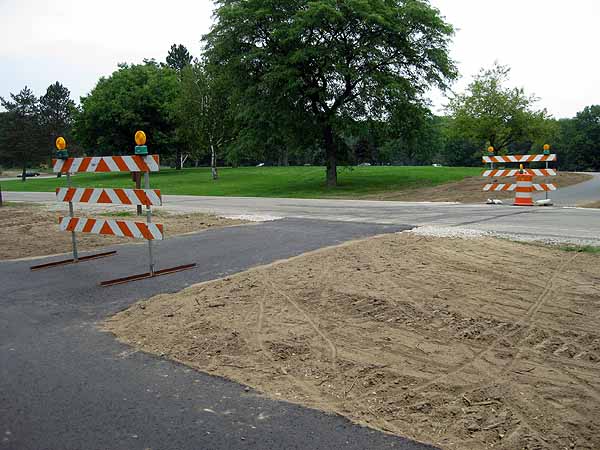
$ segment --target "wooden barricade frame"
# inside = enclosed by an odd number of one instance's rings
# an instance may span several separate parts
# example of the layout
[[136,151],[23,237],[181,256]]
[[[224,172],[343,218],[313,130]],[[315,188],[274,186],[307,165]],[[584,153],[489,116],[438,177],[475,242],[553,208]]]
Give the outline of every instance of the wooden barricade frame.
[[[193,268],[196,264],[188,264],[160,270],[155,269],[153,250],[153,240],[164,240],[163,224],[152,223],[152,206],[159,206],[163,204],[160,190],[150,188],[150,172],[159,172],[159,155],[146,155],[145,136],[144,132],[136,132],[136,153],[142,148],[142,154],[126,156],[113,156],[70,158],[66,156],[65,141],[61,138],[57,139],[59,158],[53,160],[53,172],[65,174],[67,179],[67,187],[56,189],[57,201],[69,203],[69,216],[59,218],[59,230],[71,233],[73,258],[65,260],[33,266],[29,269],[35,270],[82,262],[115,255],[117,251],[111,251],[80,257],[78,253],[76,233],[90,233],[102,235],[111,235],[146,240],[148,244],[148,272],[100,282],[100,286],[109,286],[173,273]],[[115,172],[135,172],[138,179],[143,172],[144,188],[129,189],[117,188],[80,188],[72,187],[71,174],[82,172],[92,173]],[[82,218],[74,216],[74,203],[125,205],[133,205],[146,208],[146,222],[139,222],[110,219]]]

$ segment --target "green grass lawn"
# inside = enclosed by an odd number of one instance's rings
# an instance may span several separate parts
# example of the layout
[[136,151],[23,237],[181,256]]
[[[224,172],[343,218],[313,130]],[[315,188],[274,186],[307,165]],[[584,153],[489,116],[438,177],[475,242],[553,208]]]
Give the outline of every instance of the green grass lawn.
[[[325,171],[324,167],[299,167],[221,168],[219,172],[220,180],[212,181],[209,168],[187,169],[180,171],[166,169],[150,175],[151,188],[160,189],[163,194],[221,196],[277,197],[300,198],[339,197],[357,197],[403,190],[412,188],[432,186],[481,174],[481,168],[442,167],[414,167],[370,166],[372,167],[338,168],[339,187],[335,188],[327,188],[324,181]],[[73,187],[120,187],[133,188],[130,173],[89,174],[80,172],[72,177]],[[17,180],[0,182],[1,188],[6,191],[25,191],[42,192],[54,191],[56,187],[66,186],[66,177],[46,179],[29,179],[25,182]]]

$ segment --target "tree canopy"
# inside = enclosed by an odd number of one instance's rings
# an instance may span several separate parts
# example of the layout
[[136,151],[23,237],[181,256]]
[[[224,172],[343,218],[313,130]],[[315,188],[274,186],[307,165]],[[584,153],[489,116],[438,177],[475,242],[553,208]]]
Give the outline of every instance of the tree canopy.
[[572,170],[600,170],[600,105],[593,105],[586,107],[581,111],[572,119],[563,119],[558,122],[558,128],[556,147],[565,167]]
[[42,158],[43,142],[39,118],[39,100],[26,85],[18,94],[10,93],[10,101],[0,97],[0,104],[7,110],[2,114],[0,126],[0,156],[13,164],[22,168],[22,180],[26,181],[25,173],[29,164],[38,163]]
[[76,105],[67,88],[58,82],[53,83],[39,99],[27,88],[0,103],[0,165],[25,167],[42,161],[54,152],[53,140],[59,135],[66,135],[71,153],[100,154],[123,154],[133,151],[132,135],[139,129],[146,131],[152,151],[162,153],[163,161],[180,169],[185,163],[210,164],[214,180],[218,180],[217,165],[325,165],[327,185],[336,186],[338,165],[375,164],[420,165],[438,163],[449,165],[481,165],[481,155],[490,144],[500,153],[538,152],[547,141],[559,155],[560,167],[572,169],[600,169],[598,120],[600,106],[589,106],[571,119],[554,120],[538,105],[536,97],[509,85],[510,68],[498,64],[477,74],[463,93],[453,94],[444,116],[435,115],[427,98],[432,86],[445,90],[458,74],[448,54],[453,30],[428,0],[279,0],[215,0],[215,24],[203,39],[204,49],[196,59],[183,44],[173,44],[165,58],[146,58],[142,64],[120,64],[113,74],[99,80],[93,90]]
[[509,78],[510,68],[496,64],[492,69],[482,69],[469,85],[464,93],[458,94],[451,98],[447,108],[453,119],[453,125],[454,133],[472,141],[486,143],[498,151],[504,151],[514,144],[526,142],[532,143],[543,136],[546,131],[545,125],[549,114],[544,110],[537,110],[534,106],[537,101],[535,96],[527,95],[522,88],[505,87],[505,83]]
[[88,153],[117,154],[124,154],[131,151],[135,131],[142,128],[148,136],[148,144],[154,152],[169,155],[173,152],[175,145],[174,121],[172,115],[172,103],[179,93],[180,86],[175,71],[168,67],[159,65],[148,60],[145,64],[134,65],[122,64],[109,78],[101,78],[89,95],[81,98],[81,110],[76,119],[74,131],[81,145],[86,146]]
[[54,141],[59,136],[65,136],[69,142],[71,128],[77,108],[75,103],[70,97],[70,91],[57,81],[47,88],[46,92],[39,100],[39,116],[40,124],[48,146],[48,155],[51,156],[54,151]]
[[188,66],[192,63],[192,56],[184,45],[180,44],[179,45],[173,44],[170,49],[166,58],[166,62],[167,66],[173,69],[179,74]]
[[247,0],[219,0],[215,14],[216,23],[206,38],[206,55],[211,65],[228,77],[232,93],[239,98],[240,115],[245,108],[267,100],[283,118],[301,114],[314,124],[325,150],[328,186],[336,185],[339,141],[339,121],[344,116],[359,118],[383,118],[398,99],[417,99],[431,84],[444,89],[457,73],[448,55],[448,46],[453,30],[426,1],[416,0],[369,1],[365,0],[317,0],[312,2]]
[[228,98],[222,86],[218,84],[220,79],[212,77],[200,61],[188,66],[182,71],[182,83],[181,92],[174,105],[176,119],[178,126],[177,131],[181,142],[185,143],[195,160],[209,154],[211,165],[214,180],[218,177],[217,168],[217,159],[231,139],[234,132],[231,110],[228,104]]

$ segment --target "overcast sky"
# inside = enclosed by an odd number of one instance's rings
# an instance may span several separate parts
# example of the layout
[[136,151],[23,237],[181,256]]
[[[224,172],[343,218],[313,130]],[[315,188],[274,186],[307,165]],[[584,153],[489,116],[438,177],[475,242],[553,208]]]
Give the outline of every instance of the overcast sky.
[[[75,100],[91,91],[100,76],[109,76],[120,62],[141,62],[144,57],[164,60],[171,43],[183,43],[196,57],[200,51],[200,38],[210,28],[213,5],[209,0],[100,0],[0,0],[0,97],[19,90],[26,84],[38,95],[43,94],[48,85],[57,80],[69,88]],[[451,49],[463,77],[453,88],[459,92],[481,67],[490,67],[496,60],[513,68],[511,84],[522,87],[541,98],[540,104],[556,117],[570,117],[587,105],[600,104],[600,57],[598,53],[600,13],[600,0],[430,0],[457,30]],[[433,92],[432,97],[437,108],[443,103],[443,97]]]

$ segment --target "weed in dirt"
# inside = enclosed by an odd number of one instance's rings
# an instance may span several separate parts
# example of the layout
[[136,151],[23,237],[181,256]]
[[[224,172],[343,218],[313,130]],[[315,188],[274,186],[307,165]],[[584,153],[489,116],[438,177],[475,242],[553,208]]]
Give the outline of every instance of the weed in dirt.
[[137,215],[138,214],[132,212],[126,211],[120,211],[118,212],[110,212],[102,213],[98,214],[101,216],[108,217],[132,217]]
[[600,254],[600,247],[588,245],[581,246],[573,245],[566,245],[562,246],[558,246],[557,248],[562,251],[571,252],[589,253],[594,254]]
[[532,242],[516,241],[512,239],[508,239],[503,237],[498,238],[508,242],[513,242],[521,245],[528,246],[540,247],[545,248],[567,252],[573,252],[593,254],[600,254],[600,246],[586,245],[564,244],[551,243],[537,242]]

